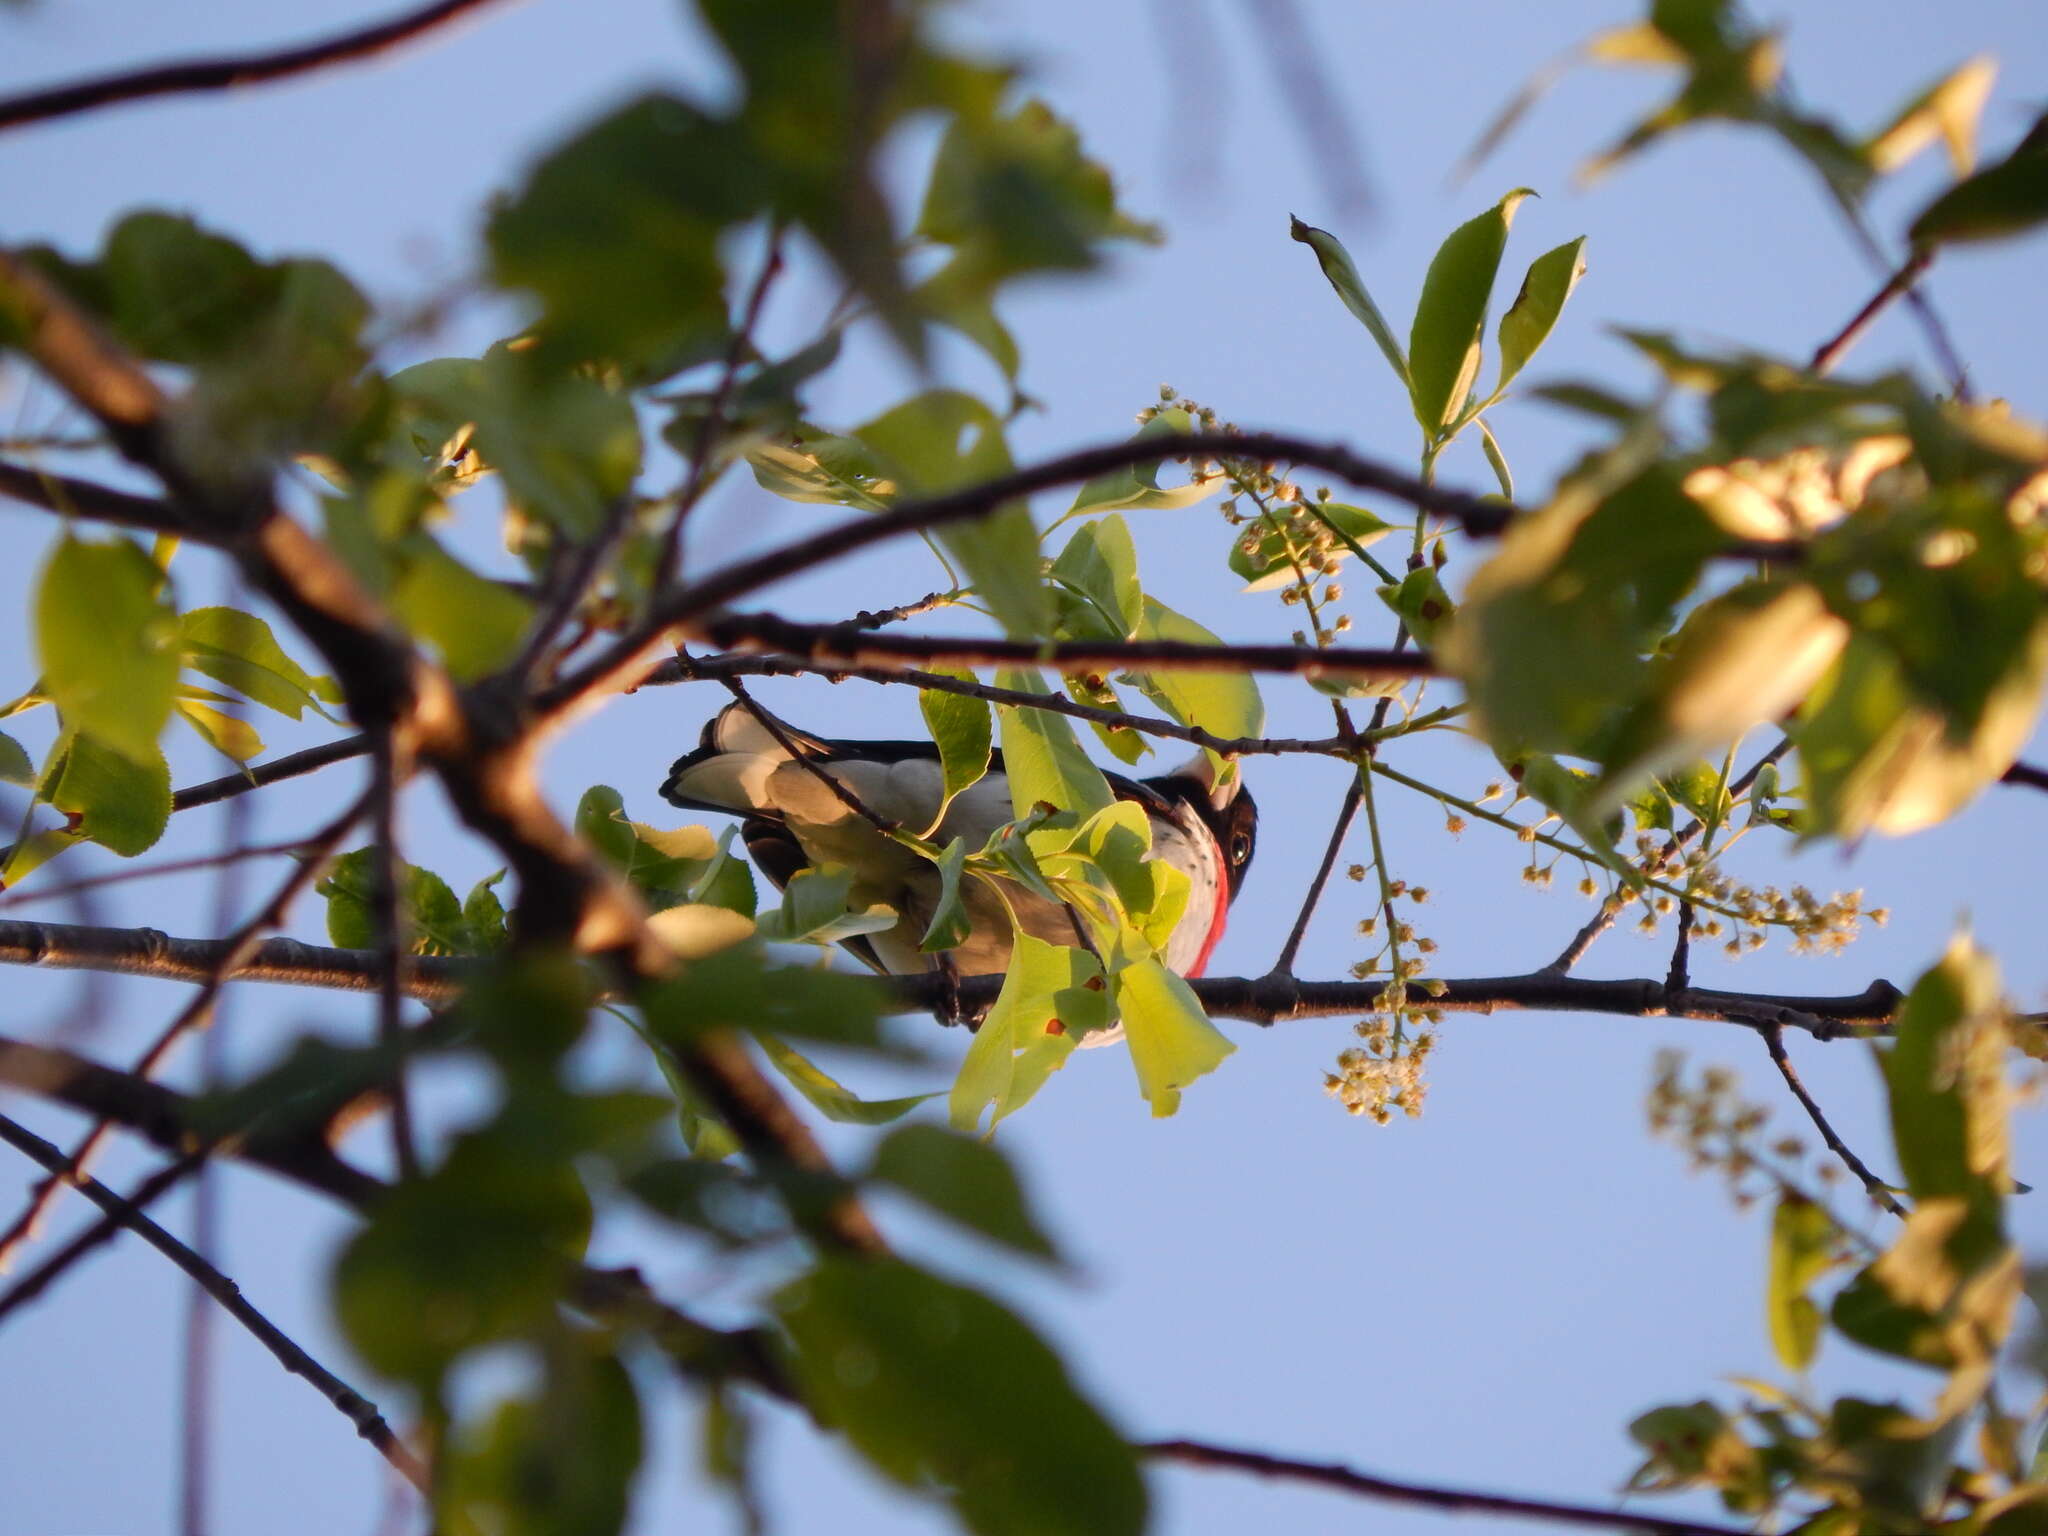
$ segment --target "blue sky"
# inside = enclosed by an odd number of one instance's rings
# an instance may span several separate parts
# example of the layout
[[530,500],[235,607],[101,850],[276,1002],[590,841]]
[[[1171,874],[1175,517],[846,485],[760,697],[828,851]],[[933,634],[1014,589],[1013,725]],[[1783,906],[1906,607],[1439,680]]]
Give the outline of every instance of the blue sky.
[[[1167,1122],[1149,1121],[1121,1051],[1081,1057],[1002,1136],[1080,1271],[1049,1278],[886,1213],[916,1251],[1009,1297],[1065,1348],[1078,1374],[1135,1434],[1210,1438],[1410,1477],[1602,1503],[1632,1465],[1622,1426],[1645,1407],[1702,1396],[1729,1374],[1774,1375],[1762,1321],[1764,1224],[1643,1132],[1642,1098],[1660,1045],[1733,1066],[1789,1129],[1800,1125],[1753,1037],[1715,1024],[1505,1014],[1446,1023],[1427,1117],[1380,1131],[1339,1114],[1319,1086],[1347,1022],[1227,1027],[1241,1050]],[[1375,199],[1369,213],[1336,208],[1287,100],[1247,27],[1253,4],[984,3],[960,6],[958,25],[1024,64],[1029,88],[1078,122],[1135,211],[1167,227],[1163,250],[1126,249],[1096,278],[1042,284],[1010,309],[1038,412],[1012,432],[1020,459],[1118,436],[1167,381],[1245,425],[1288,426],[1406,464],[1415,452],[1410,414],[1375,351],[1286,232],[1290,212],[1339,231],[1399,330],[1441,235],[1518,184],[1543,193],[1519,213],[1508,268],[1584,233],[1590,272],[1534,372],[1645,387],[1647,373],[1603,327],[1638,323],[1801,355],[1848,318],[1876,284],[1802,169],[1755,135],[1690,134],[1580,191],[1571,171],[1653,99],[1660,79],[1571,75],[1472,182],[1446,178],[1482,122],[1545,60],[1629,10],[1601,4],[1368,6],[1300,0],[1321,63],[1360,131]],[[0,136],[0,239],[89,248],[122,210],[183,208],[262,251],[328,254],[381,299],[416,302],[463,278],[484,202],[565,130],[652,82],[716,90],[718,73],[664,0],[535,0],[486,11],[454,40],[372,67],[226,97],[166,101]],[[121,1244],[0,1336],[0,1471],[14,1529],[42,1536],[126,1536],[165,1527],[174,1472],[180,1286],[152,1253]],[[1708,984],[1850,993],[1878,974],[1906,984],[1967,921],[2030,1007],[2048,991],[2026,849],[2048,829],[2048,798],[2007,789],[1934,834],[1738,865],[1754,878],[1864,888],[1896,917],[1835,963],[1767,954],[1700,974]],[[2009,143],[2048,92],[2048,35],[2028,3],[1787,7],[1789,69],[1808,100],[1866,128],[1938,73],[1983,50],[2003,63],[1984,139]],[[369,1531],[385,1499],[382,1467],[312,1392],[228,1326],[220,1329],[219,1531]],[[334,0],[172,7],[125,0],[50,1],[0,20],[0,93],[192,52],[293,42],[365,19]],[[1566,882],[1540,893],[1516,880],[1521,850],[1476,828],[1453,840],[1426,803],[1389,805],[1396,871],[1436,894],[1420,916],[1447,975],[1519,972],[1548,960],[1587,913]],[[325,1264],[347,1223],[309,1199],[239,1171],[228,1176],[226,1266],[259,1305],[362,1386],[375,1387],[321,1323]],[[1278,949],[1344,783],[1331,762],[1256,763],[1263,851],[1213,972],[1263,972]],[[2040,240],[1945,258],[1932,286],[1984,393],[2041,409]],[[563,804],[603,780],[652,818],[655,784],[719,700],[676,688],[626,697],[554,750],[547,781]],[[793,1416],[769,1415],[767,1501],[783,1530],[941,1530],[936,1514],[879,1487]],[[1442,1518],[1207,1473],[1156,1476],[1161,1531],[1357,1528],[1397,1536],[1458,1528]],[[1234,593],[1223,526],[1204,510],[1134,518],[1148,587],[1232,639],[1284,637],[1288,625],[1271,601]],[[693,1414],[670,1404],[655,1419],[634,1529],[737,1529],[691,1469]],[[253,1066],[306,1026],[362,1037],[370,1007],[358,999],[245,988],[232,1007],[230,1058]],[[759,689],[772,708],[826,734],[904,734],[916,727],[910,691],[791,683]],[[733,483],[696,517],[691,557],[702,565],[818,525],[821,513]],[[896,549],[782,594],[782,611],[815,619],[921,595],[940,577]],[[1793,1044],[1802,1071],[1854,1145],[1884,1166],[1874,1067],[1856,1047]],[[755,1276],[721,1276],[645,1231],[615,1230],[604,1252],[713,1313],[742,1305]],[[1583,442],[1572,419],[1519,403],[1495,416],[1522,485],[1539,489]],[[866,349],[823,384],[813,414],[849,426],[900,398],[905,376],[885,351]],[[415,857],[463,886],[492,867],[424,787],[407,804]],[[87,1050],[119,1060],[176,1010],[178,989],[125,981]],[[328,814],[354,769],[252,796],[256,838],[286,837]],[[199,931],[211,887],[167,881],[108,903],[108,918]],[[0,504],[0,610],[18,614],[47,520]],[[1302,957],[1304,975],[1341,975],[1364,904],[1341,882]],[[6,974],[7,1028],[31,1033],[71,998],[76,979]],[[1618,932],[1592,951],[1586,975],[1662,974],[1667,946]],[[1821,1361],[1822,1389],[1927,1390],[1839,1347]],[[1929,154],[1877,200],[1879,227],[1894,231],[1945,174]],[[1884,319],[1848,367],[1926,366],[1915,331]],[[1398,760],[1475,792],[1493,773],[1479,753],[1437,746]],[[769,333],[796,340],[829,293],[802,272],[777,295]],[[432,352],[475,352],[509,322],[497,305],[460,308]],[[51,398],[0,373],[0,434],[50,423]],[[1275,733],[1322,734],[1321,700],[1269,682]],[[0,625],[0,695],[33,675],[20,622]],[[964,351],[943,357],[954,382],[997,396],[986,365]],[[199,812],[152,856],[203,849],[218,832]],[[2039,1117],[2022,1121],[2021,1176],[2043,1182]],[[2048,1238],[2037,1195],[2015,1216],[2036,1254]],[[215,601],[219,577],[193,560],[185,601]],[[1485,466],[1460,447],[1444,478],[1478,486]],[[0,1210],[10,1210],[27,1165],[0,1163]],[[933,1087],[960,1046],[931,1030]],[[17,1101],[7,1107],[55,1135],[67,1121]],[[180,783],[222,771],[181,748]],[[448,1083],[433,1103],[459,1116],[464,1087]]]

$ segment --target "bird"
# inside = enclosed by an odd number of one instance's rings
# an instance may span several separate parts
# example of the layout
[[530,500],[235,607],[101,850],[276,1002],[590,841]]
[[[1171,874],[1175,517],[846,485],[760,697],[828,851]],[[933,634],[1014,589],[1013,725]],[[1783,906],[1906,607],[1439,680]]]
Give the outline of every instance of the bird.
[[[954,977],[999,974],[1007,968],[1012,948],[1011,912],[1022,931],[1048,943],[1087,947],[1083,927],[1072,909],[1007,882],[1001,896],[976,879],[962,883],[970,927],[960,946],[933,954],[918,949],[939,901],[941,881],[933,863],[889,836],[851,803],[944,846],[959,836],[974,850],[1015,815],[1000,750],[993,751],[987,773],[941,809],[944,781],[938,750],[930,740],[829,740],[802,731],[740,699],[705,723],[698,746],[674,763],[659,793],[677,808],[743,816],[741,836],[755,864],[779,890],[806,869],[834,863],[852,871],[851,907],[885,903],[900,915],[893,927],[841,941],[846,949],[878,973],[905,975],[948,969]],[[1255,853],[1258,812],[1239,772],[1220,782],[1207,753],[1166,774],[1143,779],[1104,774],[1115,797],[1141,806],[1151,827],[1151,858],[1166,860],[1190,878],[1189,900],[1159,957],[1168,969],[1188,978],[1201,976],[1215,949]]]

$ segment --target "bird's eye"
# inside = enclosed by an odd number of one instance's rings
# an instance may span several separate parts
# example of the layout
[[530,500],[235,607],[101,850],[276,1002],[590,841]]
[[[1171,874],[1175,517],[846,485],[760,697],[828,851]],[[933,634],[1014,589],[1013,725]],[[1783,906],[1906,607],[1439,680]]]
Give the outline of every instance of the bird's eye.
[[1229,852],[1230,860],[1233,865],[1241,865],[1249,859],[1252,849],[1250,835],[1240,832],[1232,838]]

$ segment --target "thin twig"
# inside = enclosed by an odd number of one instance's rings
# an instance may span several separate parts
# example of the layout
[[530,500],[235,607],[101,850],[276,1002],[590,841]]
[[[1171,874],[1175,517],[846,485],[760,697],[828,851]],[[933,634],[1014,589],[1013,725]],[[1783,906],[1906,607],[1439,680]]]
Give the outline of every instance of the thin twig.
[[371,738],[366,734],[358,734],[299,751],[230,775],[177,790],[172,797],[172,811],[180,812],[217,802],[289,779],[309,774],[335,763],[367,755],[371,749]]
[[[1559,955],[1543,968],[1546,973],[1562,974],[1570,971],[1599,937],[1612,927],[1621,912],[1620,904],[1610,897],[1576,934]],[[1728,787],[1731,800],[1738,799],[1752,787],[1763,769],[1776,763],[1791,750],[1791,738],[1783,737]],[[1705,821],[1696,818],[1667,842],[1662,858],[1686,847],[1705,831]]]
[[[359,1435],[373,1446],[405,1478],[424,1493],[427,1472],[383,1419],[376,1406],[323,1366],[246,1300],[237,1284],[146,1215],[139,1208],[150,1197],[168,1188],[201,1159],[197,1153],[170,1165],[142,1188],[159,1185],[147,1198],[140,1189],[136,1200],[125,1200],[91,1177],[79,1181],[80,1190],[105,1213],[105,1220],[72,1245],[75,1257],[104,1239],[97,1232],[124,1228],[133,1231],[174,1263],[265,1346],[288,1372],[303,1377],[351,1422]],[[61,1150],[4,1116],[0,1116],[0,1137],[57,1176],[68,1162]],[[40,1280],[39,1291],[55,1278],[51,1261],[0,1301],[0,1317],[36,1292],[24,1294],[31,1280]]]
[[678,578],[682,531],[686,521],[712,482],[711,463],[726,425],[725,414],[769,292],[784,267],[780,229],[771,232],[764,261],[743,306],[741,322],[732,335],[718,380],[693,440],[688,474],[661,542],[653,568],[652,586],[659,591]]
[[0,896],[0,910],[31,903],[67,898],[113,885],[223,867],[255,859],[289,855],[304,851],[309,844],[301,839],[280,843],[232,848],[219,854],[182,859],[119,870],[58,885],[37,887]]
[[1838,1135],[1817,1102],[1808,1091],[1793,1065],[1784,1044],[1782,1027],[1773,1023],[1759,1029],[1773,1063],[1827,1145],[1863,1185],[1873,1201],[1891,1214],[1903,1219],[1909,1212],[1893,1195],[1889,1186],[1872,1172]]
[[1689,900],[1682,899],[1678,902],[1675,927],[1676,933],[1665,984],[1668,991],[1675,995],[1683,993],[1689,985],[1689,960],[1691,936],[1695,918],[1694,904]]
[[273,52],[193,60],[143,69],[28,93],[0,101],[0,131],[37,122],[43,122],[108,106],[164,95],[224,90],[272,81],[385,54],[492,2],[488,0],[442,0],[391,20],[317,43]]
[[1434,1509],[1449,1514],[1490,1514],[1592,1530],[1633,1533],[1637,1536],[1747,1536],[1743,1528],[1647,1514],[1603,1509],[1386,1479],[1333,1463],[1316,1463],[1187,1440],[1141,1443],[1134,1448],[1149,1458],[1213,1470],[1232,1470],[1265,1477],[1310,1483],[1364,1497]]
[[[544,716],[572,711],[585,696],[629,686],[666,651],[668,631],[703,618],[759,590],[877,544],[980,517],[1010,500],[1135,465],[1179,458],[1193,462],[1281,460],[1331,473],[1353,484],[1455,521],[1472,537],[1497,537],[1524,513],[1498,499],[1434,486],[1335,444],[1271,432],[1208,433],[1142,438],[1080,450],[944,494],[901,503],[887,512],[847,521],[800,541],[730,564],[669,595],[642,625],[621,638],[536,702]],[[1798,562],[1805,557],[1804,545],[1792,540],[1730,540],[1716,552],[1721,557],[1772,563]]]
[[2048,770],[2023,762],[2015,762],[2000,775],[2002,783],[2048,791]]
[[1348,785],[1319,866],[1283,947],[1272,968],[1272,974],[1291,977],[1299,949],[1362,799],[1363,770],[1354,772]]
[[883,685],[903,685],[1068,716],[1104,726],[1189,743],[1228,756],[1276,755],[1322,755],[1350,760],[1361,744],[1446,723],[1462,711],[1454,705],[1375,732],[1367,731],[1348,740],[1340,736],[1308,739],[1218,736],[1199,727],[1078,702],[1061,693],[1006,688],[948,674],[918,670],[851,666],[766,655],[733,654],[691,658],[687,664],[674,659],[658,664],[640,684],[642,688],[746,676],[819,676],[834,682],[851,680]]
[[1891,276],[1839,332],[1817,348],[1808,366],[1810,371],[1818,375],[1827,375],[1866,332],[1876,319],[1901,296],[1909,291],[1933,262],[1935,251],[1931,248],[1917,252]]
[[780,721],[754,701],[737,679],[728,677],[720,681],[755,721],[760,724],[794,761],[831,792],[835,798],[885,837],[891,836],[901,826],[871,809],[843,782],[820,765],[789,734]]
[[390,1102],[390,1127],[394,1164],[402,1181],[417,1179],[419,1166],[405,1062],[401,1008],[410,946],[404,895],[403,863],[397,835],[397,802],[410,765],[400,760],[404,749],[389,729],[374,733],[370,803],[372,827],[373,865],[369,904],[378,960],[377,1042],[391,1062],[387,1090]]
[[[261,933],[282,923],[289,905],[320,875],[328,856],[368,807],[361,798],[338,819],[308,842],[309,856],[235,934],[210,946],[215,955],[210,964],[190,979],[199,980],[201,988],[139,1058],[134,1071],[145,1077],[155,1072],[189,1033],[206,1025],[219,992],[262,948]],[[33,1239],[66,1186],[67,1179],[52,1177],[38,1184],[25,1210],[0,1236],[0,1273],[7,1271],[21,1245]],[[70,1177],[82,1174],[90,1165],[112,1131],[109,1122],[96,1124],[74,1149],[66,1165]]]

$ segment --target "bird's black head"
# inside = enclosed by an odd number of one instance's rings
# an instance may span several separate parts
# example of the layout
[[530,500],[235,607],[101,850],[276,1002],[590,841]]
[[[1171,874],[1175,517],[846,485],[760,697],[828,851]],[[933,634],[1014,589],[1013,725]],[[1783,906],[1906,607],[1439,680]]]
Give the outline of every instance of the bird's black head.
[[1220,852],[1232,902],[1241,890],[1256,849],[1258,814],[1256,803],[1243,782],[1242,770],[1232,775],[1230,783],[1218,789],[1205,754],[1173,773],[1144,781],[1161,794],[1188,804],[1212,833]]

